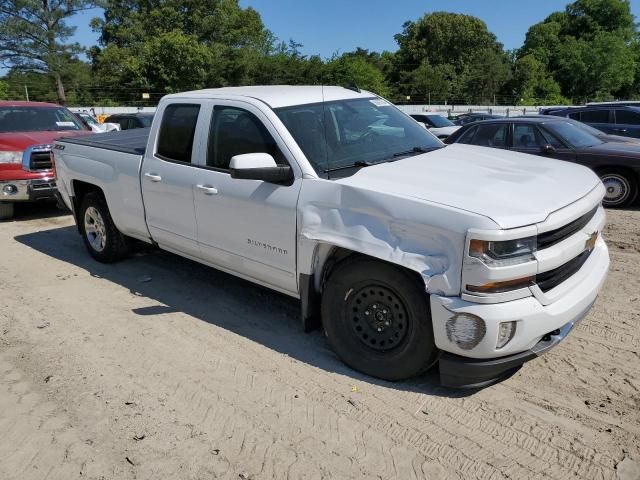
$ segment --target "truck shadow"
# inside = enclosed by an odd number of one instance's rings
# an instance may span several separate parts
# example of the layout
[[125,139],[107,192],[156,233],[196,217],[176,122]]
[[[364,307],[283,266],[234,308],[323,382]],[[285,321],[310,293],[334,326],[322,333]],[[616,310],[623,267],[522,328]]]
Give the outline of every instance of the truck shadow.
[[19,222],[37,219],[51,218],[69,215],[72,213],[67,210],[62,210],[56,206],[56,202],[46,202],[24,203],[16,202],[14,216],[9,221]]
[[299,316],[299,301],[192,261],[164,251],[141,247],[128,259],[113,265],[102,265],[89,256],[75,227],[65,227],[16,236],[16,241],[58,260],[72,264],[85,270],[95,277],[105,279],[127,288],[131,293],[158,301],[158,305],[133,309],[133,314],[150,316],[182,312],[208,323],[216,325],[261,344],[271,349],[321,369],[350,377],[357,380],[394,389],[446,397],[464,397],[474,394],[478,390],[460,390],[445,388],[439,385],[437,366],[416,379],[396,383],[378,380],[359,373],[344,365],[330,348],[321,331],[303,333]]

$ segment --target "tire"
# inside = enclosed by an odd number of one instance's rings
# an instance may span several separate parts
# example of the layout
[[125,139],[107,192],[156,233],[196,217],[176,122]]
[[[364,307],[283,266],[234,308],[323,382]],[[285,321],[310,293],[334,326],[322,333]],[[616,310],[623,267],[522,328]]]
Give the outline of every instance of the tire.
[[82,237],[86,247],[92,257],[100,263],[113,263],[125,257],[129,251],[127,239],[116,227],[112,219],[104,196],[99,192],[90,192],[83,198],[78,217]]
[[337,265],[329,277],[321,301],[322,320],[329,343],[342,361],[352,368],[373,377],[391,381],[403,380],[421,374],[437,361],[439,352],[434,342],[428,297],[421,282],[409,272],[390,264],[362,257],[351,257]]
[[8,220],[14,217],[14,203],[10,202],[0,202],[0,220]]
[[638,183],[636,178],[626,171],[613,169],[599,171],[599,177],[605,186],[606,192],[605,197],[603,200],[603,206],[611,208],[630,206],[635,200],[638,194]]

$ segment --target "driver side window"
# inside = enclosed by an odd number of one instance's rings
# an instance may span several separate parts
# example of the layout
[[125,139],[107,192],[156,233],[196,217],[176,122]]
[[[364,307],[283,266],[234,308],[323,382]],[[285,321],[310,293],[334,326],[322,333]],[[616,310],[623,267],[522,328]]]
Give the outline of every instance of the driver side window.
[[252,153],[266,153],[271,155],[275,160],[277,164],[288,164],[272,136],[260,120],[253,114],[243,109],[225,106],[215,106],[210,127],[206,165],[221,170],[228,171],[231,158],[237,155]]

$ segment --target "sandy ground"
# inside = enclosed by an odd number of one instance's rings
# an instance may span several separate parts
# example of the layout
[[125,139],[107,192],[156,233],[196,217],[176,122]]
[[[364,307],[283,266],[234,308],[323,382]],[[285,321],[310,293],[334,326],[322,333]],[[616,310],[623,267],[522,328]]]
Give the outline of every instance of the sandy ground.
[[435,371],[413,381],[393,384],[364,377],[344,367],[329,349],[321,333],[302,334],[295,301],[167,253],[150,251],[113,266],[98,265],[88,257],[69,217],[49,208],[22,209],[15,221],[0,224],[0,480],[15,479],[318,479],[381,478],[412,479],[640,479],[640,211],[610,212],[606,235],[611,249],[612,267],[605,289],[591,313],[561,346],[526,366],[505,382],[477,392],[461,392],[439,388]]

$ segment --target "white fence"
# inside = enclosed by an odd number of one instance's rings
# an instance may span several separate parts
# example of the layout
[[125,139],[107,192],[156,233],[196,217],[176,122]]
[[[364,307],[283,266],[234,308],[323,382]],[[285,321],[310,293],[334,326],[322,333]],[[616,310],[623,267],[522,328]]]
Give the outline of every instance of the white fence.
[[[398,108],[407,113],[414,113],[431,112],[452,115],[473,112],[486,112],[499,115],[510,116],[533,114],[539,113],[540,106],[498,106],[474,105],[398,105]],[[69,109],[74,112],[91,111],[97,115],[109,115],[119,113],[155,112],[156,107],[93,107],[89,106],[87,107],[73,107]]]

